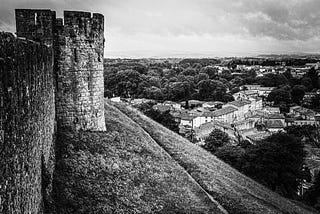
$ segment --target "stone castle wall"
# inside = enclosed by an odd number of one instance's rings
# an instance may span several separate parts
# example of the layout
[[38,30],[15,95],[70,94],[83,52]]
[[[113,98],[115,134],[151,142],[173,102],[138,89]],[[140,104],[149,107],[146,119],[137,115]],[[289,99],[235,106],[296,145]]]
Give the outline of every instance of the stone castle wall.
[[8,33],[0,33],[0,147],[0,213],[42,213],[43,205],[49,197],[51,189],[51,183],[54,166],[54,154],[55,112],[54,95],[53,72],[53,54],[52,49],[38,43],[24,39],[19,39]]
[[43,42],[45,45],[52,46],[53,44],[54,33],[56,16],[56,12],[49,10],[43,10],[23,9],[15,9],[16,17],[16,26],[17,36],[27,38],[31,40],[39,42]]
[[64,16],[64,24],[62,19],[56,19],[55,11],[47,10],[17,9],[16,16],[17,34],[18,38],[9,33],[0,33],[0,186],[0,213],[27,213],[37,214],[46,212],[45,208],[50,206],[51,201],[52,179],[54,168],[55,138],[56,128],[69,128],[79,130],[86,130],[101,131],[105,130],[104,104],[103,95],[104,88],[103,79],[104,19],[103,15],[83,12],[65,11]]
[[56,119],[59,128],[70,128],[78,130],[86,130],[105,131],[104,102],[103,54],[104,52],[104,18],[102,14],[74,11],[64,11],[64,19],[57,19],[55,11],[47,10],[23,9],[16,9],[16,14],[17,36],[27,38],[34,41],[38,41],[54,49],[54,70],[56,90]]
[[57,112],[57,120],[59,127],[72,127],[76,129],[105,131],[104,103],[103,99],[104,93],[103,62],[104,40],[104,17],[99,14],[93,14],[85,12],[64,11],[64,25],[62,25],[62,21],[58,20],[56,30],[55,60],[57,80],[56,106]]

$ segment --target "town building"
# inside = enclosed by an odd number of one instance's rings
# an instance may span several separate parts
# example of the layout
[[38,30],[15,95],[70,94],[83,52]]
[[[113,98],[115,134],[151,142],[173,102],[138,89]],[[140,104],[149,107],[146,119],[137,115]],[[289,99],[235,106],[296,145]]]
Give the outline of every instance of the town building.
[[290,107],[290,113],[293,117],[297,118],[298,117],[305,120],[314,120],[314,117],[316,114],[314,111],[300,106],[292,106],[294,107]]
[[260,85],[245,85],[241,88],[244,89],[254,91],[256,91],[260,97],[261,96],[267,97],[270,93],[273,90],[277,88],[275,87],[264,87]]
[[236,111],[235,112],[235,120],[241,120],[245,119],[245,115],[250,111],[251,111],[251,101],[244,99],[240,100],[236,100],[228,103],[223,106],[224,108],[228,107],[232,107],[236,109],[238,110]]
[[168,106],[170,106],[175,109],[181,109],[181,104],[176,102],[170,101],[165,101],[163,104],[163,105]]

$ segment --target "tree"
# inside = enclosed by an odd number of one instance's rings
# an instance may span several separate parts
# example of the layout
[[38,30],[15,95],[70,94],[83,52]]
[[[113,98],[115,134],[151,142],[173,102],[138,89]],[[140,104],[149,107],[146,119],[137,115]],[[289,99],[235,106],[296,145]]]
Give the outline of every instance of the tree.
[[269,73],[263,76],[258,78],[258,83],[264,86],[269,87],[278,87],[282,85],[288,84],[289,82],[283,74],[277,74]]
[[208,67],[202,68],[201,73],[205,73],[208,74],[209,78],[212,79],[216,79],[218,74],[218,70],[215,68],[210,66],[206,66]]
[[179,124],[170,113],[170,111],[161,112],[152,108],[144,112],[144,114],[152,119],[166,127],[172,131],[176,132],[177,134],[179,131]]
[[183,81],[185,82],[175,82],[170,84],[168,88],[168,93],[167,95],[170,100],[179,101],[184,100],[188,100],[190,97],[192,91],[192,87],[190,83],[187,81]]
[[204,144],[203,148],[212,153],[214,153],[217,149],[218,148],[228,144],[230,144],[230,139],[227,133],[224,132],[218,129],[214,129],[210,134],[205,140],[205,144]]
[[280,132],[273,135],[260,142],[255,146],[250,147],[246,152],[243,159],[243,164],[240,170],[248,176],[284,196],[292,199],[297,197],[297,189],[299,185],[299,181],[303,176],[302,170],[305,153],[303,149],[303,145],[300,140],[292,135]]
[[234,101],[234,97],[229,93],[224,93],[226,92],[222,89],[218,90],[220,89],[216,90],[213,94],[213,96],[214,100],[224,102],[229,102]]
[[134,107],[136,107],[147,116],[157,122],[161,124],[171,130],[178,133],[179,131],[179,124],[170,113],[170,111],[167,111],[163,112],[153,109],[153,106],[157,103],[155,102],[149,101],[151,102],[144,103],[137,106]]
[[297,104],[300,105],[302,101],[305,94],[306,88],[302,85],[295,85],[292,89],[291,91],[292,101]]
[[311,103],[310,108],[311,108],[319,112],[320,112],[320,94],[318,94],[314,96],[311,98]]
[[195,76],[196,83],[199,83],[200,81],[209,79],[209,75],[205,73],[199,73],[199,74]]
[[158,88],[154,86],[153,86],[149,88],[145,88],[144,92],[143,93],[144,96],[143,97],[145,98],[157,100],[163,100],[164,96],[161,90],[161,89]]
[[113,92],[115,95],[125,97],[130,97],[135,96],[139,93],[138,92],[139,85],[143,80],[139,72],[132,70],[124,70],[118,72],[114,74],[110,74],[107,79],[106,77],[105,87]]
[[269,102],[273,102],[277,105],[281,103],[287,103],[287,104],[291,102],[291,93],[290,95],[289,91],[281,89],[276,89],[272,91],[271,91],[267,98],[267,99]]
[[289,126],[285,128],[286,132],[289,134],[296,136],[296,137],[304,140],[305,144],[310,144],[311,146],[320,148],[320,131],[318,128],[318,127],[311,125],[305,125],[301,126]]
[[188,76],[193,76],[197,74],[197,71],[195,69],[191,68],[189,68],[185,69],[182,73],[183,75]]
[[304,201],[309,205],[314,206],[319,212],[320,210],[320,173],[317,174],[314,185],[307,191],[304,197]]
[[242,164],[242,160],[244,153],[245,155],[245,150],[238,146],[227,145],[217,148],[214,154],[217,157],[230,165],[235,168],[239,170],[241,169]]
[[293,77],[291,73],[291,69],[290,68],[286,70],[283,74],[289,81],[292,79],[293,79]]
[[319,79],[317,71],[316,72],[315,68],[311,68],[307,74],[307,76],[311,79],[311,83],[313,88],[318,89],[319,87]]
[[306,87],[307,91],[308,91],[312,90],[313,86],[312,87],[312,82],[311,78],[307,77],[304,77],[303,79],[302,77],[301,84]]
[[209,80],[204,80],[200,81],[198,85],[199,93],[199,98],[203,100],[216,100],[220,101],[219,99],[215,99],[219,96],[223,96],[226,92],[226,89],[222,82],[208,79]]

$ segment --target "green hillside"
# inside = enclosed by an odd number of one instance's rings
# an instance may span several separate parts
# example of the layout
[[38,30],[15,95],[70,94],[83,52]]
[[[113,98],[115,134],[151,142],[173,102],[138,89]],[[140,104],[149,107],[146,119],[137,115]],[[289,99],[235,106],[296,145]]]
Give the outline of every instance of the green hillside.
[[57,141],[57,159],[56,172],[54,180],[54,193],[55,208],[51,209],[58,213],[210,213],[312,213],[312,211],[306,210],[272,192],[241,174],[209,153],[153,121],[136,110],[123,104],[115,104],[105,103],[107,132],[82,132],[76,133],[68,131],[59,134]]

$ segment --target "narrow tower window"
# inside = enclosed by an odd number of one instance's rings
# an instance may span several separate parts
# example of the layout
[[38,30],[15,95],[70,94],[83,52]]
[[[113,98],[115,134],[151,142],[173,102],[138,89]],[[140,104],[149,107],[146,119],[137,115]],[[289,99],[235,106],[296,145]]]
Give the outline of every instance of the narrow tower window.
[[74,58],[75,62],[78,62],[77,51],[76,47],[75,49],[74,47]]
[[35,13],[34,20],[35,25],[37,25],[37,13]]

